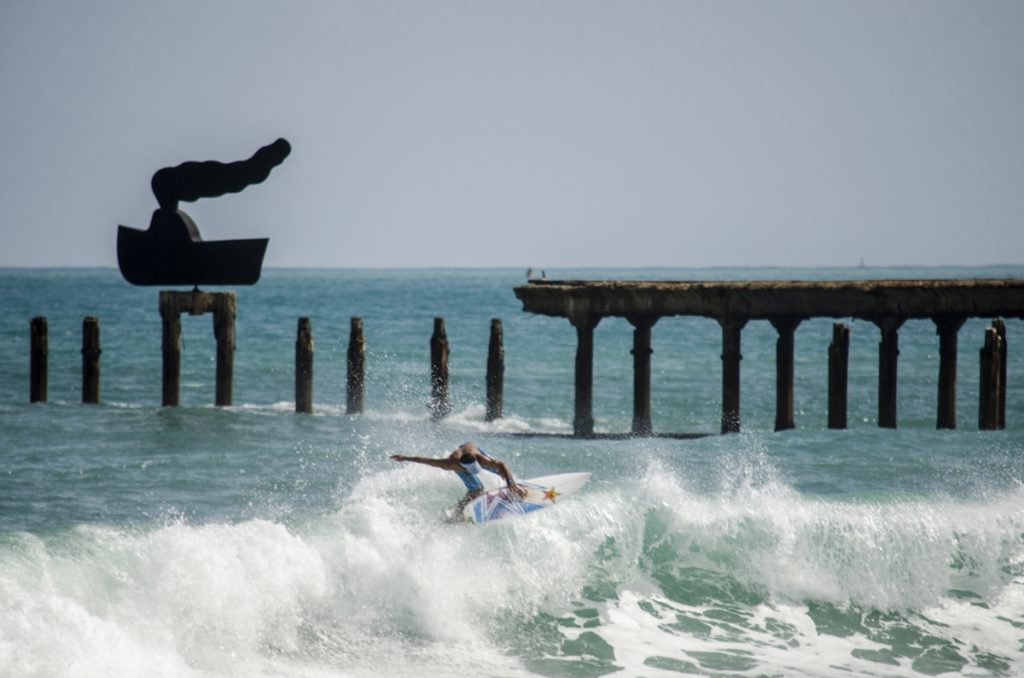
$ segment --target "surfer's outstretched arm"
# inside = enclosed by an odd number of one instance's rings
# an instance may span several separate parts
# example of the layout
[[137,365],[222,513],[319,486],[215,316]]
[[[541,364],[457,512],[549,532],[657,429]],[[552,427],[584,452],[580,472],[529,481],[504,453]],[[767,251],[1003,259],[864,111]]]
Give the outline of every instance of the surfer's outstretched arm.
[[458,470],[458,463],[448,458],[440,459],[395,454],[390,457],[392,461],[407,462],[413,462],[447,470]]
[[291,151],[290,142],[281,138],[259,149],[249,159],[228,163],[213,161],[189,161],[173,167],[162,168],[153,175],[151,182],[152,190],[161,208],[176,209],[179,201],[191,202],[206,197],[216,197],[229,193],[239,192],[249,186],[264,181],[272,169],[283,162]]

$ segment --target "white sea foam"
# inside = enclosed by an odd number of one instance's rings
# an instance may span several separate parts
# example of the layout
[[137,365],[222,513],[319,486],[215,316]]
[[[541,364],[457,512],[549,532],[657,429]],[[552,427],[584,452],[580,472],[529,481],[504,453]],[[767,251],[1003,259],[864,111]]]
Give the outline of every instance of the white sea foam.
[[[43,536],[19,534],[0,544],[0,664],[18,676],[155,675],[159,676],[342,675],[527,675],[536,661],[605,662],[633,674],[668,675],[687,665],[710,671],[719,663],[739,673],[826,676],[841,670],[866,675],[912,675],[914,658],[890,658],[877,636],[887,628],[939,639],[977,668],[986,653],[1013,663],[1024,661],[1018,642],[1024,611],[1022,496],[1017,492],[980,501],[831,502],[799,496],[756,454],[725,460],[719,489],[708,493],[655,460],[634,478],[615,483],[597,476],[584,492],[548,511],[493,526],[445,525],[437,514],[461,493],[450,477],[423,466],[395,465],[365,474],[337,497],[337,509],[289,526],[260,519],[232,524],[191,524],[177,519],[156,528],[85,527]],[[546,632],[544,618],[563,620]]]

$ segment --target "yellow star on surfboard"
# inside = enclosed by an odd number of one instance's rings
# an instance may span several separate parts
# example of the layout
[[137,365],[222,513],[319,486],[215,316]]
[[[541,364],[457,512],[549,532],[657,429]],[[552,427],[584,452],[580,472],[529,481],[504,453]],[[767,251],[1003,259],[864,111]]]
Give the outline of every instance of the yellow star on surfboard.
[[556,491],[554,487],[544,490],[544,499],[549,500],[553,503],[555,503],[555,498],[561,494]]

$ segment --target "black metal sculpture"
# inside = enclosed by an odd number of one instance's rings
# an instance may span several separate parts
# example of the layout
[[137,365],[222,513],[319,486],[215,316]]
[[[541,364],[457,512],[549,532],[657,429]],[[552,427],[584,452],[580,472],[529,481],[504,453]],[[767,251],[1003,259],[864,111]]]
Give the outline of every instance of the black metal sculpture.
[[119,225],[117,246],[119,267],[125,279],[133,285],[252,285],[259,280],[268,238],[239,240],[203,241],[195,222],[177,206],[180,201],[192,202],[204,197],[214,197],[242,191],[248,186],[262,182],[291,152],[290,144],[282,138],[261,148],[249,159],[226,164],[216,161],[190,162],[158,170],[151,179],[151,187],[160,207],[153,213],[149,228],[145,231]]

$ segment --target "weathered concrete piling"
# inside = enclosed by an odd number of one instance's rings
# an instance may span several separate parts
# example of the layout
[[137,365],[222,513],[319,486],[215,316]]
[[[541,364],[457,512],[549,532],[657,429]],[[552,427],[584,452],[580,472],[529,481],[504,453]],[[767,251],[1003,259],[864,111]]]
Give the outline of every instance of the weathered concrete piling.
[[999,355],[1000,365],[999,378],[998,401],[997,405],[998,419],[997,425],[998,429],[1006,429],[1006,404],[1007,382],[1007,339],[1005,323],[1003,320],[993,320],[992,325],[996,332],[999,338]]
[[747,320],[727,317],[719,319],[722,330],[722,404],[721,433],[740,432],[740,363],[742,359],[741,346],[741,331]]
[[938,385],[938,398],[937,429],[956,429],[956,391],[957,369],[958,332],[967,318],[954,316],[933,318],[940,341],[939,348],[940,361]]
[[363,322],[361,317],[352,317],[350,323],[350,334],[347,355],[346,394],[346,413],[351,414],[357,414],[363,412],[364,402],[365,378],[365,359],[366,343],[363,331]]
[[775,431],[795,428],[793,391],[794,385],[794,355],[795,333],[797,326],[801,323],[801,318],[779,317],[770,320],[778,333],[776,348],[776,373],[777,377],[776,386],[776,414]]
[[97,318],[93,316],[84,317],[82,328],[83,332],[82,339],[82,402],[88,404],[99,404],[100,382],[100,357],[101,353],[99,323]]
[[[937,418],[938,428],[955,428],[957,332],[968,317],[1024,317],[1024,280],[934,280],[701,282],[591,281],[534,281],[514,289],[524,311],[567,318],[577,331],[575,436],[593,437],[592,390],[593,330],[603,317],[645,318],[646,330],[634,322],[634,434],[649,434],[649,361],[643,356],[649,348],[649,330],[660,317],[682,315],[710,317],[718,321],[722,329],[722,433],[740,430],[740,387],[741,331],[749,320],[769,320],[778,332],[776,359],[776,429],[793,428],[793,351],[795,331],[802,320],[815,317],[856,318],[874,322],[881,332],[879,356],[878,426],[896,427],[897,398],[898,330],[907,319],[933,319],[939,336],[940,354]],[[849,329],[834,336],[830,362],[830,427],[845,427],[846,412],[845,396]],[[1000,367],[1005,370],[1005,336]],[[1005,389],[1005,372],[997,387]]]
[[313,369],[314,343],[310,320],[307,316],[298,319],[297,336],[295,347],[295,411],[301,413],[313,413]]
[[486,397],[485,420],[491,421],[503,417],[504,362],[503,330],[501,320],[497,318],[492,318],[490,326],[490,333],[486,374]]
[[39,316],[31,319],[30,324],[30,403],[47,402],[48,390],[48,326],[46,317]]
[[979,430],[994,430],[999,428],[999,406],[1001,370],[1001,339],[995,326],[985,329],[985,341],[980,353],[979,422]]
[[449,400],[449,371],[448,367],[449,353],[449,347],[443,318],[434,318],[434,329],[430,341],[431,365],[431,397],[428,407],[434,420],[438,420],[450,415],[451,406]]
[[879,347],[878,408],[878,426],[882,428],[897,428],[897,422],[898,358],[899,354],[898,331],[904,322],[902,318],[887,317],[875,320],[875,324],[879,327],[881,334]]
[[651,346],[651,331],[658,318],[654,316],[638,315],[626,317],[634,328],[634,339],[632,352],[634,367],[634,405],[632,431],[634,435],[650,435],[652,430],[650,387],[651,383],[651,357],[653,353]]
[[162,341],[163,364],[162,371],[162,405],[167,406],[178,406],[180,401],[181,331],[181,313],[196,316],[212,312],[214,335],[217,343],[216,354],[216,384],[215,405],[220,406],[231,406],[233,397],[233,361],[235,346],[235,320],[238,311],[235,292],[222,292],[214,293],[195,290],[191,292],[169,291],[160,291],[159,304],[163,330]]
[[833,338],[828,350],[828,429],[847,429],[848,364],[850,328],[845,323],[833,323]]
[[577,347],[575,359],[575,393],[574,434],[578,437],[590,437],[594,435],[593,400],[593,366],[594,330],[600,320],[600,316],[586,315],[570,315],[569,319],[577,332]]

